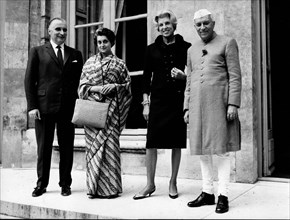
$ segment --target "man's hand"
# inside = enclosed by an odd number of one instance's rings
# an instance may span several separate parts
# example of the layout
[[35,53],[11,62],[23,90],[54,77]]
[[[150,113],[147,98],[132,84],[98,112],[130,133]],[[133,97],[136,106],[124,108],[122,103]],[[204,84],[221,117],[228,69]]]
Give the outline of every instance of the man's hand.
[[28,115],[29,113],[29,117],[32,117],[30,118],[41,120],[40,113],[38,109],[34,109],[30,111],[29,111]]
[[236,106],[229,105],[228,107],[227,114],[227,120],[230,121],[236,119],[238,116],[238,111]]

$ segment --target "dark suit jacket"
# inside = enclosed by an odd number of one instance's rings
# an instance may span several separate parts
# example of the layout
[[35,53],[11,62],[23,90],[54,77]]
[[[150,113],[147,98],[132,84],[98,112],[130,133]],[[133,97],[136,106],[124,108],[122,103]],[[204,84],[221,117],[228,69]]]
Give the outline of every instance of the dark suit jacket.
[[62,68],[58,61],[55,53],[50,42],[44,45],[35,47],[30,50],[24,82],[27,102],[27,110],[29,111],[33,109],[39,109],[41,114],[56,113],[63,109],[71,118],[73,112],[76,98],[78,97],[77,90],[83,65],[83,60],[81,52],[65,45],[64,48],[64,66]]

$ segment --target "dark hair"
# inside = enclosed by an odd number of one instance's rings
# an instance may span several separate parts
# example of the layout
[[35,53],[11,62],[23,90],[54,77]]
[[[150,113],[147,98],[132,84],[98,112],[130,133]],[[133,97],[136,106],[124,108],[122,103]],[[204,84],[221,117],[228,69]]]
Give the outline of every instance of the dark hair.
[[114,47],[116,37],[113,31],[107,28],[104,27],[100,27],[102,28],[98,28],[95,32],[94,37],[94,43],[96,47],[97,45],[97,37],[100,36],[106,36],[110,42],[113,48],[113,45]]
[[58,20],[64,22],[66,22],[66,20],[62,18],[58,17],[54,17],[56,18],[52,18],[48,23],[48,28],[49,28],[51,24],[54,20]]

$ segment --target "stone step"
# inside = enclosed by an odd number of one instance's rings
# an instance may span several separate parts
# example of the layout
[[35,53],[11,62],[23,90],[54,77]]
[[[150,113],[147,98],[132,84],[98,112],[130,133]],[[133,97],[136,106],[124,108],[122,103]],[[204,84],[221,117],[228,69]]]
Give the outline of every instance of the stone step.
[[[146,141],[146,129],[135,129],[127,130],[125,129],[120,138],[121,158],[122,174],[139,175],[146,175],[146,151],[145,147]],[[22,164],[21,168],[32,168],[36,169],[36,162],[37,154],[36,156],[37,149],[34,129],[30,129],[25,134],[26,140],[23,144],[21,163]],[[178,177],[185,178],[189,178],[200,179],[201,177],[198,156],[194,156],[190,155],[189,148],[182,150],[182,157]],[[84,129],[76,129],[76,133],[74,145],[75,145],[74,152],[73,168],[77,170],[86,170],[85,149],[85,144]],[[157,163],[156,176],[167,177],[171,176],[171,150],[167,149],[158,149],[158,159]],[[59,168],[59,152],[57,139],[55,134],[55,139],[53,145],[53,151],[51,165],[52,168]],[[231,176],[234,178],[235,170],[232,170]]]
[[[133,140],[131,136],[129,140],[123,137],[120,141],[121,147],[121,168],[122,174],[127,175],[146,175],[146,158],[145,141],[139,140]],[[199,164],[199,158],[196,156],[191,156],[183,155],[181,159],[180,167],[179,172],[179,177],[184,178],[188,178],[201,179],[201,174]],[[156,176],[165,177],[171,177],[171,150],[167,149],[158,149],[158,158],[156,170]],[[75,147],[73,165],[73,169],[80,170],[85,170],[86,168],[85,149],[84,140],[79,140],[75,141]],[[59,168],[59,153],[58,146],[54,144],[54,148],[52,156],[52,168]],[[233,180],[234,175],[231,175]],[[137,147],[142,146],[139,148]]]
[[[145,147],[145,139],[141,137],[135,136],[126,136],[122,135],[120,139],[121,151],[121,161],[123,174],[145,174],[145,156],[146,152]],[[79,170],[85,170],[86,168],[85,152],[86,148],[84,135],[81,134],[76,136],[74,144],[74,153],[73,168]],[[58,168],[59,160],[59,147],[56,139],[53,144],[52,165],[50,165],[54,168]]]
[[[8,213],[5,215],[8,215],[12,219],[20,218],[21,219],[75,219],[102,219],[104,218],[109,219],[109,217],[107,216],[93,215],[95,214],[77,212],[68,210],[60,210],[60,209],[44,207],[27,204],[17,203],[13,202],[1,201],[1,212]],[[2,215],[4,220],[5,218],[6,220],[6,216]],[[115,219],[112,216],[111,219]],[[19,217],[14,217],[15,215]]]

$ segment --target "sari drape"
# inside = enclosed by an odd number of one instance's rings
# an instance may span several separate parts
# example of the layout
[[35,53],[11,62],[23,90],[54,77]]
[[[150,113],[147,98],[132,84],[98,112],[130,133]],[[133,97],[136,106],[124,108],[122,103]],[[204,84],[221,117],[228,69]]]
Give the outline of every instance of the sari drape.
[[[131,86],[131,81],[125,62],[114,55],[111,55],[102,59],[100,54],[98,54],[89,58],[84,65],[79,85],[78,92],[80,98],[95,101],[105,100],[106,102],[110,102],[107,121],[104,129],[99,129],[93,127],[84,126],[85,131],[86,151],[86,164],[87,162],[86,172],[88,192],[89,195],[100,196],[108,196],[122,193],[121,167],[120,160],[120,147],[119,138],[123,129],[124,129],[132,97],[130,86]],[[116,84],[116,89],[114,93],[104,97],[102,94],[89,92],[90,88],[95,85],[102,85],[112,83]]]

